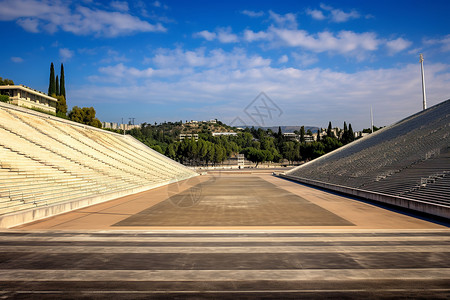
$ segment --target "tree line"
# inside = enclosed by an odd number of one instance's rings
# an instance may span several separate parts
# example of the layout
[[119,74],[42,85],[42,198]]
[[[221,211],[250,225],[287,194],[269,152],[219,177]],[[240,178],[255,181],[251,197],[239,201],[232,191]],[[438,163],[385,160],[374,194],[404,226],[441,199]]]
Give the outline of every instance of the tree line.
[[188,138],[181,141],[177,140],[181,130],[178,122],[158,124],[160,125],[143,124],[141,128],[135,128],[128,132],[137,139],[157,151],[183,164],[200,166],[217,165],[234,155],[240,153],[245,155],[246,159],[252,162],[257,166],[262,163],[267,162],[294,164],[303,161],[311,160],[353,141],[354,135],[350,123],[348,127],[345,121],[343,130],[333,130],[330,122],[324,138],[319,138],[323,130],[318,129],[318,140],[310,142],[305,139],[306,134],[312,136],[312,131],[305,132],[302,126],[299,133],[300,137],[299,141],[290,139],[284,136],[280,127],[277,133],[269,129],[265,130],[260,128],[247,128],[233,136],[229,135],[213,136],[211,132],[204,130],[198,133],[198,142],[193,138]]

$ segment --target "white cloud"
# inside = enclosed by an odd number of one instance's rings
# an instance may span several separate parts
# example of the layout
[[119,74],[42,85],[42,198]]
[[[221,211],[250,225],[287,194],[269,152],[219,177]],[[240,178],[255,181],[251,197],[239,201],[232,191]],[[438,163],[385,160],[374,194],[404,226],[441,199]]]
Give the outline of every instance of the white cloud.
[[[340,23],[346,22],[352,19],[356,19],[361,18],[360,13],[355,10],[351,10],[350,12],[346,12],[340,9],[336,9],[331,6],[322,3],[320,6],[321,10],[319,9],[307,9],[306,14],[311,16],[314,19],[318,20],[322,20],[329,19],[331,22]],[[373,16],[367,14],[366,18],[372,18]]]
[[444,52],[449,52],[450,50],[450,35],[448,35],[444,37],[440,42],[441,46],[442,44],[441,50]]
[[336,34],[327,31],[316,33],[318,34],[312,35],[304,30],[295,30],[271,28],[271,31],[286,45],[294,47],[300,47],[315,52],[320,52],[331,51],[342,54],[347,53],[356,53],[360,51],[373,51],[377,49],[381,42],[374,33],[367,32],[365,33],[357,33],[350,31],[341,31]]
[[398,39],[388,41],[386,42],[386,46],[391,54],[395,54],[396,53],[404,50],[412,45],[412,42],[409,41],[402,38],[396,38]]
[[314,64],[319,61],[317,57],[317,56],[307,53],[298,53],[294,52],[293,51],[292,56],[297,63],[302,67],[306,67]]
[[[30,32],[37,32],[44,31],[52,33],[60,30],[73,33],[77,35],[92,35],[110,37],[133,34],[139,32],[165,32],[167,29],[160,24],[151,24],[132,15],[124,12],[113,11],[109,11],[98,9],[93,9],[80,5],[76,5],[74,10],[70,9],[69,2],[56,1],[52,2],[48,1],[22,0],[0,0],[0,21],[9,21],[16,20],[19,26]],[[124,10],[126,2],[113,1],[111,5],[117,9]]]
[[267,32],[263,31],[255,32],[251,30],[247,29],[244,32],[244,40],[248,42],[252,42],[261,40],[265,40],[269,38],[270,34]]
[[15,63],[20,63],[24,61],[23,58],[19,57],[11,57],[11,61]]
[[[337,32],[325,31],[313,33],[297,28],[296,16],[291,13],[280,15],[270,11],[270,19],[274,22],[265,30],[256,32],[250,29],[244,30],[242,34],[244,42],[266,42],[269,47],[297,47],[307,51],[311,51],[316,53],[327,52],[331,54],[337,54],[350,55],[355,57],[359,60],[363,60],[369,57],[368,53],[378,50],[380,46],[384,45],[393,53],[403,50],[410,46],[410,42],[401,38],[390,41],[380,38],[373,32],[365,32],[359,33],[352,31],[344,30]],[[308,65],[316,62],[317,58],[313,56],[301,65]],[[321,7],[327,10],[333,11],[333,8],[322,4]],[[316,18],[321,18],[322,15],[317,14]],[[313,14],[313,10],[309,10],[309,14]]]
[[450,50],[450,34],[447,35],[441,38],[435,39],[425,39],[424,42],[427,45],[437,45],[440,47],[440,51],[445,52],[449,52]]
[[233,69],[245,67],[262,67],[269,66],[272,60],[268,59],[265,59],[258,55],[252,56],[247,56],[245,52],[240,48],[236,48],[230,52],[226,52],[221,49],[214,49],[210,51],[206,51],[205,48],[200,48],[193,51],[178,49],[173,50],[163,49],[159,49],[153,58],[149,59],[158,69],[195,68],[195,67],[212,68],[228,68]]
[[360,18],[360,14],[358,12],[354,11],[352,11],[348,13],[345,12],[340,10],[335,9],[331,11],[332,16],[331,19],[334,22],[339,23],[346,22],[351,19],[355,19]]
[[220,28],[217,33],[218,40],[223,43],[233,43],[238,42],[238,38],[237,35],[232,33],[231,27],[226,27],[228,28]]
[[[104,63],[106,64],[114,62],[124,62],[128,61],[128,58],[126,56],[122,55],[117,51],[110,49],[106,49],[106,53],[105,58],[101,59],[100,62],[100,63]],[[81,49],[81,52],[79,53],[85,53],[89,55],[93,52],[86,49]],[[104,51],[103,49],[102,54]]]
[[112,1],[110,4],[111,7],[117,10],[125,12],[129,10],[129,7],[127,2],[123,1]]
[[193,34],[194,37],[200,37],[206,39],[207,41],[211,41],[215,39],[217,37],[216,33],[205,30],[198,32]]
[[248,10],[245,10],[241,11],[241,13],[248,16],[253,18],[258,17],[260,17],[264,15],[264,12],[262,11],[254,11]]
[[25,19],[21,19],[17,20],[17,24],[23,28],[25,30],[29,32],[36,33],[40,32],[39,31],[39,22],[37,19],[27,18],[23,18]]
[[235,43],[239,41],[238,37],[236,34],[232,33],[231,27],[227,27],[225,28],[219,28],[215,31],[217,32],[212,32],[205,30],[198,32],[193,34],[193,37],[198,37],[206,39],[208,41],[212,41],[216,39],[220,41],[222,43]]
[[163,4],[159,1],[155,1],[152,3],[152,7],[153,6],[157,8],[161,8],[166,9],[170,8],[165,4]]
[[314,19],[318,20],[322,20],[326,19],[326,18],[321,10],[315,10],[317,9],[310,10],[312,9],[307,9],[306,12],[309,15]]
[[284,15],[278,14],[270,10],[269,12],[269,16],[272,21],[273,19],[274,24],[278,27],[285,28],[297,28],[297,24],[296,15],[292,13],[288,13]]
[[282,55],[278,60],[279,63],[284,63],[288,62],[289,59],[287,55]]
[[59,51],[59,55],[62,61],[66,61],[73,57],[74,53],[73,51],[67,48],[60,48]]

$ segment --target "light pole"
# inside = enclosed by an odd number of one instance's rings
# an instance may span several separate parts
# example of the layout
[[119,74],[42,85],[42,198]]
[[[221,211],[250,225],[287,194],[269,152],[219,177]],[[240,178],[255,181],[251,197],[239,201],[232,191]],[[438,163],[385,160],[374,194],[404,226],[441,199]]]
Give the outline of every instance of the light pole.
[[371,123],[371,133],[373,133],[374,132],[373,127],[374,129],[373,122],[373,114],[372,105],[370,109]]
[[422,79],[422,84],[423,102],[423,110],[425,110],[427,108],[426,101],[425,81],[424,72],[423,63],[424,59],[423,58],[423,54],[420,54],[421,71]]

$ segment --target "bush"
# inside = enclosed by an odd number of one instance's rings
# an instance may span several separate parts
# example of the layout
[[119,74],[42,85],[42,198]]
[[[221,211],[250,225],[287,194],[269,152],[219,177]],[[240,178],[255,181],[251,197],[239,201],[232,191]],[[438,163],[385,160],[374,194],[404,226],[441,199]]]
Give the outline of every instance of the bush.
[[9,102],[9,96],[5,95],[0,95],[0,102],[10,103]]

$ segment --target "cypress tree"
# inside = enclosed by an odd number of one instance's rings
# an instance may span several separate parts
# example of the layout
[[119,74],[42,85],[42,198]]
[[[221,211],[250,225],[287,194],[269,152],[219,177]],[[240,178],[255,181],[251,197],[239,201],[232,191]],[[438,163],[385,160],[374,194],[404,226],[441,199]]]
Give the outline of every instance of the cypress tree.
[[305,142],[305,130],[304,126],[301,126],[300,131],[300,141],[301,143]]
[[48,95],[51,96],[54,94],[56,94],[55,74],[53,62],[52,61],[50,68],[50,73],[49,84]]
[[331,122],[330,120],[327,130],[326,134],[327,132],[327,137],[333,137],[332,126]]
[[58,75],[56,75],[56,81],[55,79],[56,85],[56,96],[59,96],[60,95],[60,91],[59,80]]
[[321,139],[320,135],[321,131],[319,128],[317,131],[317,137],[316,141],[320,141]]
[[348,133],[349,141],[350,143],[350,141],[354,141],[355,137],[354,136],[354,132],[353,132],[351,124],[349,123]]
[[64,98],[66,98],[65,85],[65,81],[64,68],[62,63],[61,62],[60,83],[60,95],[64,96]]
[[348,134],[347,125],[345,121],[344,120],[344,125],[342,139],[341,139],[344,144],[349,142],[349,138]]

